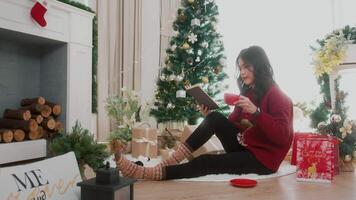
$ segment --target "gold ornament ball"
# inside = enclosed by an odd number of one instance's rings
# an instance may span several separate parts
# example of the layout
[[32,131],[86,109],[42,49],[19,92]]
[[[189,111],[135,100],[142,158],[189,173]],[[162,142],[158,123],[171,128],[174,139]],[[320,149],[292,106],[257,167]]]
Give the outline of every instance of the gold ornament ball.
[[187,1],[191,4],[194,3],[194,0],[189,0]]
[[182,46],[183,49],[186,50],[190,48],[190,46],[186,41]]
[[186,21],[187,17],[186,15],[182,14],[178,16],[178,18],[179,22],[183,22]]
[[203,77],[202,80],[203,83],[206,84],[210,81],[209,80],[208,77]]

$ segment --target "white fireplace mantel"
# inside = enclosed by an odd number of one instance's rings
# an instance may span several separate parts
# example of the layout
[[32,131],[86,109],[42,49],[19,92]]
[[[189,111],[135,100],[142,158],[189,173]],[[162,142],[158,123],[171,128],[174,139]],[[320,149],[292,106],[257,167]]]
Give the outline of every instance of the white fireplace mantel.
[[47,25],[44,29],[38,25],[31,19],[30,12],[35,2],[34,0],[0,0],[0,28],[6,29],[19,32],[59,41],[67,43],[67,92],[66,129],[69,131],[77,119],[85,128],[91,130],[92,80],[92,20],[95,14],[74,7],[55,0],[47,0],[47,11],[45,15]]
[[[66,101],[65,117],[66,129],[68,132],[78,119],[82,126],[92,132],[92,128],[91,124],[92,118],[91,110],[92,102],[92,22],[94,14],[74,7],[55,0],[47,0],[47,11],[45,15],[47,26],[43,28],[36,24],[31,18],[30,12],[36,0],[0,0],[0,30],[5,30],[20,35],[19,39],[22,39],[22,33],[24,37],[32,36],[28,38],[44,38],[44,41],[58,41],[65,44],[66,52],[63,54],[67,56],[66,65],[66,90],[66,97],[63,97]],[[46,157],[46,145],[44,140],[20,142],[5,144],[0,144],[0,154],[1,152],[0,164],[43,157]],[[51,61],[46,64],[53,62]]]

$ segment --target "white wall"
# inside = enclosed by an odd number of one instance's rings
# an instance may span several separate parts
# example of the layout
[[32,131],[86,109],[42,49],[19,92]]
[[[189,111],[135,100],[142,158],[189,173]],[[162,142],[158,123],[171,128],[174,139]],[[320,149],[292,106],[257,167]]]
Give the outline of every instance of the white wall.
[[334,9],[334,23],[335,29],[342,28],[347,25],[354,26],[356,25],[356,11],[355,13],[356,1],[354,0],[332,0]]
[[143,0],[142,3],[142,39],[141,60],[142,58],[141,67],[141,99],[145,101],[151,101],[154,97],[154,91],[156,87],[156,80],[158,76],[159,63],[160,43],[160,0],[151,0],[147,1]]

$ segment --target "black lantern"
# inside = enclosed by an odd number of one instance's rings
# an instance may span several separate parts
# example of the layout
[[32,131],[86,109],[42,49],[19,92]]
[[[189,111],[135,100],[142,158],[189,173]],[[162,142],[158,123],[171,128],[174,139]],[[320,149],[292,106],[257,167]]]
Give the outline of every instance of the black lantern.
[[106,167],[96,170],[96,177],[76,184],[81,187],[81,200],[133,200],[133,193],[134,191],[133,184],[137,180],[125,177],[120,177],[118,169],[114,168],[110,168],[108,161]]

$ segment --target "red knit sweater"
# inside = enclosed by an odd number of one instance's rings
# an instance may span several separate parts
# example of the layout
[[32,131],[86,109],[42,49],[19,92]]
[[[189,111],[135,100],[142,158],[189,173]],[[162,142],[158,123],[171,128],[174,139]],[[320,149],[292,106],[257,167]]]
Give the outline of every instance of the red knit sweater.
[[[234,111],[230,114],[228,118],[231,122],[235,123],[237,128],[241,130],[239,123],[243,118],[248,119],[255,125],[243,132],[243,142],[247,145],[246,148],[251,151],[260,162],[273,171],[277,171],[288,151],[292,142],[293,134],[293,106],[291,100],[281,91],[277,85],[272,85],[261,100],[260,108],[261,112],[256,118],[249,114],[243,113],[239,107],[235,107]],[[248,92],[246,95],[253,102],[257,105],[252,97],[252,92]]]

